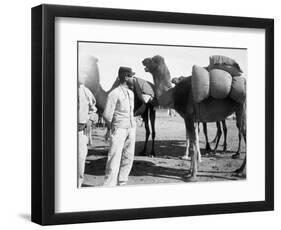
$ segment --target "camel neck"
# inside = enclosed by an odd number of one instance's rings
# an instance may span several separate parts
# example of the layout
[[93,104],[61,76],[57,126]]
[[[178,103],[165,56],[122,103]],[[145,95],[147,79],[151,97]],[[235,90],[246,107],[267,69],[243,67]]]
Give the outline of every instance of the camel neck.
[[[168,75],[162,74],[163,75],[153,76],[156,89],[156,93],[157,97],[160,97],[163,93],[167,92],[171,87],[172,89],[171,78],[169,74]],[[161,76],[161,78],[158,77]]]

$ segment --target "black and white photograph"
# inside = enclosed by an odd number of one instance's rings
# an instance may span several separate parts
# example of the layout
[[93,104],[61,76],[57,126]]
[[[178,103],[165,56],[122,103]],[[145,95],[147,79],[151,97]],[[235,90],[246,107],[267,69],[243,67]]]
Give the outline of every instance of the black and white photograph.
[[247,180],[246,155],[247,92],[248,50],[244,47],[213,47],[199,46],[126,43],[94,41],[77,41],[77,184],[78,188],[93,187],[131,186],[198,182],[211,183],[215,181],[226,181]]
[[274,129],[273,65],[274,55],[273,43],[274,21],[269,18],[252,18],[232,16],[134,10],[51,5],[41,5],[32,9],[32,175],[32,221],[43,225],[176,217],[274,210],[274,159],[273,155]]

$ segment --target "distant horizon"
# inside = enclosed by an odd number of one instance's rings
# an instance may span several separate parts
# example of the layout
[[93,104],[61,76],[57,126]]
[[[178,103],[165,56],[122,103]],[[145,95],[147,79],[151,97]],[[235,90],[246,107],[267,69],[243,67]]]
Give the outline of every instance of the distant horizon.
[[144,71],[144,67],[142,64],[142,60],[148,57],[152,57],[156,55],[159,55],[163,57],[172,77],[191,76],[192,66],[197,65],[204,67],[209,65],[209,57],[213,55],[223,55],[231,58],[238,62],[244,72],[243,76],[247,77],[247,49],[238,47],[215,47],[193,46],[172,45],[154,44],[143,44],[123,43],[107,42],[85,41],[77,41],[78,49],[78,55],[90,55],[95,57],[98,59],[98,63],[100,75],[100,82],[104,90],[109,90],[117,76],[118,70],[120,66],[126,66],[131,67],[136,74],[136,76],[144,79],[148,81],[153,82],[151,74]]

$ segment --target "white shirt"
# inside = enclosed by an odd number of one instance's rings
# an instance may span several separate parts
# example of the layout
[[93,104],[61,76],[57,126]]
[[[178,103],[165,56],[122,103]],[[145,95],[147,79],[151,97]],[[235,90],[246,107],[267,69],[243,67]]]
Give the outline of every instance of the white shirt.
[[106,106],[104,111],[103,116],[107,123],[110,123],[112,127],[126,128],[130,128],[135,127],[135,120],[133,112],[134,108],[134,94],[131,90],[124,86],[119,85],[118,87],[117,87],[109,93],[107,100]]
[[92,94],[90,90],[83,85],[80,85],[78,91],[78,123],[83,123],[83,124],[87,123],[89,119],[90,110],[91,106],[93,109],[96,102],[96,101],[93,94]]

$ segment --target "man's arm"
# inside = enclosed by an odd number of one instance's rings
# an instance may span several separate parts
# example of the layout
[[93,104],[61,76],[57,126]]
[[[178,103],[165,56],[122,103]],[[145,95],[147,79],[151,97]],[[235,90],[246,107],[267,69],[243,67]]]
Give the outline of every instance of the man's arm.
[[114,93],[110,93],[108,96],[105,108],[103,113],[103,117],[105,121],[106,122],[108,127],[111,127],[111,124],[112,120],[116,105],[118,97]]
[[96,106],[94,105],[96,105],[96,101],[95,97],[91,91],[86,87],[85,88],[85,92],[87,96],[90,107],[90,112],[96,112],[97,110]]

